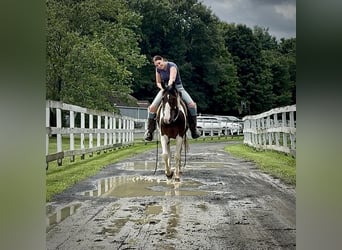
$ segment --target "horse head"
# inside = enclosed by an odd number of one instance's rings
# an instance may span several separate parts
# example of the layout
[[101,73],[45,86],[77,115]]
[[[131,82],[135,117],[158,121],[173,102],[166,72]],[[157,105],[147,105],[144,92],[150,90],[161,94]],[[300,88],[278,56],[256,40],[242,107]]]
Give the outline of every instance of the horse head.
[[163,86],[162,108],[161,113],[162,111],[162,122],[165,124],[170,124],[175,121],[178,117],[180,111],[179,107],[180,103],[179,93],[174,84],[173,84],[169,86]]

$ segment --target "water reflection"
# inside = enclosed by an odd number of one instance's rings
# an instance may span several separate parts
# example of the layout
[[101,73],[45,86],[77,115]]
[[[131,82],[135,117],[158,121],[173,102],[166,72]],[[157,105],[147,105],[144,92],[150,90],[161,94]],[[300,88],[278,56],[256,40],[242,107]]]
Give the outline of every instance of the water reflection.
[[[156,163],[155,161],[136,161],[134,162],[124,162],[120,164],[120,168],[122,168],[126,170],[149,170],[153,171],[155,169]],[[161,167],[161,165],[158,161],[157,166],[157,167]]]
[[98,180],[96,184],[96,188],[94,190],[90,190],[80,193],[82,195],[100,197],[98,196],[107,197],[131,197],[154,196],[180,196],[178,195],[186,196],[203,195],[208,192],[202,190],[196,189],[200,186],[204,184],[194,181],[186,181],[176,182],[172,180],[165,180],[154,177],[142,176],[113,176],[107,178]]
[[55,212],[51,214],[48,215],[46,219],[46,226],[48,230],[51,226],[52,226],[62,221],[76,212],[76,210],[82,205],[79,203],[75,203],[77,204],[71,204],[65,207],[61,208],[57,208]]
[[167,223],[166,232],[166,237],[169,238],[175,238],[175,236],[177,232],[177,226],[179,222],[180,207],[179,204],[175,204],[175,205],[170,206],[169,217],[169,219]]

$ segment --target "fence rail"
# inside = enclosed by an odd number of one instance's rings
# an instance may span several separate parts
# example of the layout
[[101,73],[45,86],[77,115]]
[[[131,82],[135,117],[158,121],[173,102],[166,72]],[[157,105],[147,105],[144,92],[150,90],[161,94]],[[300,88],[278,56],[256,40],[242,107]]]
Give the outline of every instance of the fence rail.
[[244,137],[244,143],[253,147],[263,149],[269,149],[278,151],[288,153],[294,156],[296,155],[296,105],[286,106],[287,107],[276,108],[260,114],[251,116],[246,116],[242,119],[244,123],[244,127],[243,131]]
[[[129,117],[122,116],[109,112],[92,110],[74,105],[64,103],[50,100],[46,100],[46,163],[48,168],[48,163],[56,160],[61,167],[63,158],[70,157],[71,162],[75,160],[75,156],[80,155],[82,160],[86,154],[92,156],[94,152],[98,153],[126,145],[131,145],[134,141],[134,119]],[[52,137],[56,137],[56,143],[53,143],[57,148],[52,148]],[[66,149],[65,146],[66,144],[69,144]]]

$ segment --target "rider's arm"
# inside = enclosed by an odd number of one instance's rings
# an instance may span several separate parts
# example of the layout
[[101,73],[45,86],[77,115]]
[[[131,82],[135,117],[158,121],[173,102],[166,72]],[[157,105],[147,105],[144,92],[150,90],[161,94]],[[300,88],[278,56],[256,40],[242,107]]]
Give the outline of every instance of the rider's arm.
[[156,84],[159,89],[162,89],[161,80],[160,74],[156,71]]
[[174,84],[172,83],[176,80],[177,72],[177,68],[175,66],[171,66],[170,70],[170,74],[168,84],[169,85]]

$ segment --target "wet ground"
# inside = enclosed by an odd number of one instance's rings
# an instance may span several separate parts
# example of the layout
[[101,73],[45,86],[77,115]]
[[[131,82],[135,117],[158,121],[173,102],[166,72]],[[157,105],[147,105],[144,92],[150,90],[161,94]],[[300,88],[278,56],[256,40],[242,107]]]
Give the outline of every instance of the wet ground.
[[46,241],[47,249],[215,249],[296,249],[296,218],[295,189],[261,172],[251,163],[231,156],[223,150],[227,142],[221,143],[191,144],[180,182],[166,179],[161,161],[159,159],[157,173],[153,175],[156,164],[156,149],[104,168],[99,174],[77,184],[57,197],[46,206]]

